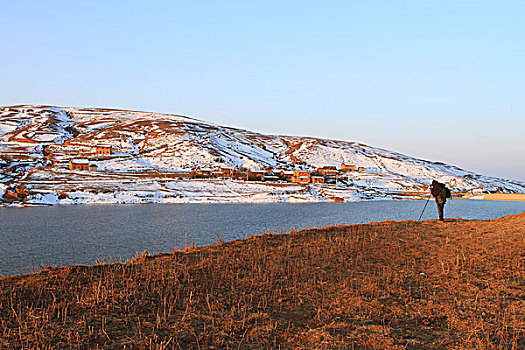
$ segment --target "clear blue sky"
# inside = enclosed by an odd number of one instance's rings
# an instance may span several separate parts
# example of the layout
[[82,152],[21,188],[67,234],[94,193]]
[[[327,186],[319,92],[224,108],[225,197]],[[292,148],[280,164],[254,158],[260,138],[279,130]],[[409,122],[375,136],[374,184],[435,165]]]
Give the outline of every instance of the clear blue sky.
[[1,6],[0,105],[41,104],[122,108],[188,115],[195,118],[265,133],[312,136],[362,142],[425,159],[445,162],[488,175],[525,180],[525,1],[153,1],[108,1],[4,1]]

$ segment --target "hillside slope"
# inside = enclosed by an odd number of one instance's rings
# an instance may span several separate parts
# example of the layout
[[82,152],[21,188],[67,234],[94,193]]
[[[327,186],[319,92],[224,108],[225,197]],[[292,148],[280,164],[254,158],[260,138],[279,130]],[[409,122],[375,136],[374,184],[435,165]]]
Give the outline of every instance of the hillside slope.
[[[44,106],[13,106],[0,108],[0,195],[2,203],[51,204],[96,203],[193,202],[265,202],[288,201],[350,201],[379,199],[418,198],[427,194],[430,181],[436,179],[449,184],[455,192],[525,193],[524,183],[479,175],[450,165],[426,161],[359,143],[300,137],[266,135],[239,129],[224,127],[182,116],[118,110],[83,108],[63,108]],[[347,172],[326,180],[332,183],[298,184],[275,177],[279,171],[305,170],[315,175],[319,168],[330,166],[340,169],[342,162],[363,170]],[[93,165],[92,171],[70,169],[69,161]],[[252,171],[254,175],[265,173],[267,181],[245,181]],[[217,172],[220,168],[229,169],[233,174],[226,176]],[[110,149],[110,154],[103,153],[103,148]],[[204,173],[196,173],[197,168]]]

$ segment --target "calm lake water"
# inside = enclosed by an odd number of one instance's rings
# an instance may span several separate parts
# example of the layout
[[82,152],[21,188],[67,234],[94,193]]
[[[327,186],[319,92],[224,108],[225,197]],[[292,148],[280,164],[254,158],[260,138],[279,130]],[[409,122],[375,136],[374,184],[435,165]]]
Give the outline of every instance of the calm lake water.
[[[243,238],[268,231],[277,232],[288,232],[291,228],[300,229],[325,226],[331,224],[361,223],[391,220],[418,219],[426,201],[376,201],[352,203],[319,203],[297,204],[282,203],[260,204],[190,204],[96,205],[14,208],[0,208],[0,275],[9,275],[29,272],[32,267],[70,265],[74,263],[92,264],[97,260],[127,260],[135,253],[147,250],[156,253],[172,251],[174,247],[183,248],[186,243],[201,246],[216,243],[219,237],[225,241]],[[511,202],[464,200],[457,199],[448,202],[445,208],[445,217],[472,219],[491,219],[525,211],[525,202]],[[431,199],[421,220],[438,218],[435,203]]]

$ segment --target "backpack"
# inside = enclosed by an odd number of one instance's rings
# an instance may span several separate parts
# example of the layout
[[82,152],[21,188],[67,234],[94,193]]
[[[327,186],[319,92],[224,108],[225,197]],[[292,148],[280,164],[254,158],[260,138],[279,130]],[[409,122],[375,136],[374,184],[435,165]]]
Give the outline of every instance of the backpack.
[[444,188],[445,194],[445,198],[450,198],[451,196],[451,192],[449,188],[445,186]]

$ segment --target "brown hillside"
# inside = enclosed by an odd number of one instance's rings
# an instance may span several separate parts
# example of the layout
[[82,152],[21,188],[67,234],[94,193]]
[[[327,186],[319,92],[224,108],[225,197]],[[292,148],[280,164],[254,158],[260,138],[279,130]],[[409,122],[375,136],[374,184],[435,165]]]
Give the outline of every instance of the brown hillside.
[[491,221],[450,220],[444,223],[429,221],[419,223],[411,221],[334,227],[304,231],[287,235],[268,235],[165,255],[138,258],[131,263],[51,269],[32,275],[0,278],[0,347],[16,349],[96,348],[113,349],[210,349],[215,348],[246,349],[276,348],[331,349],[525,349],[525,213]]

